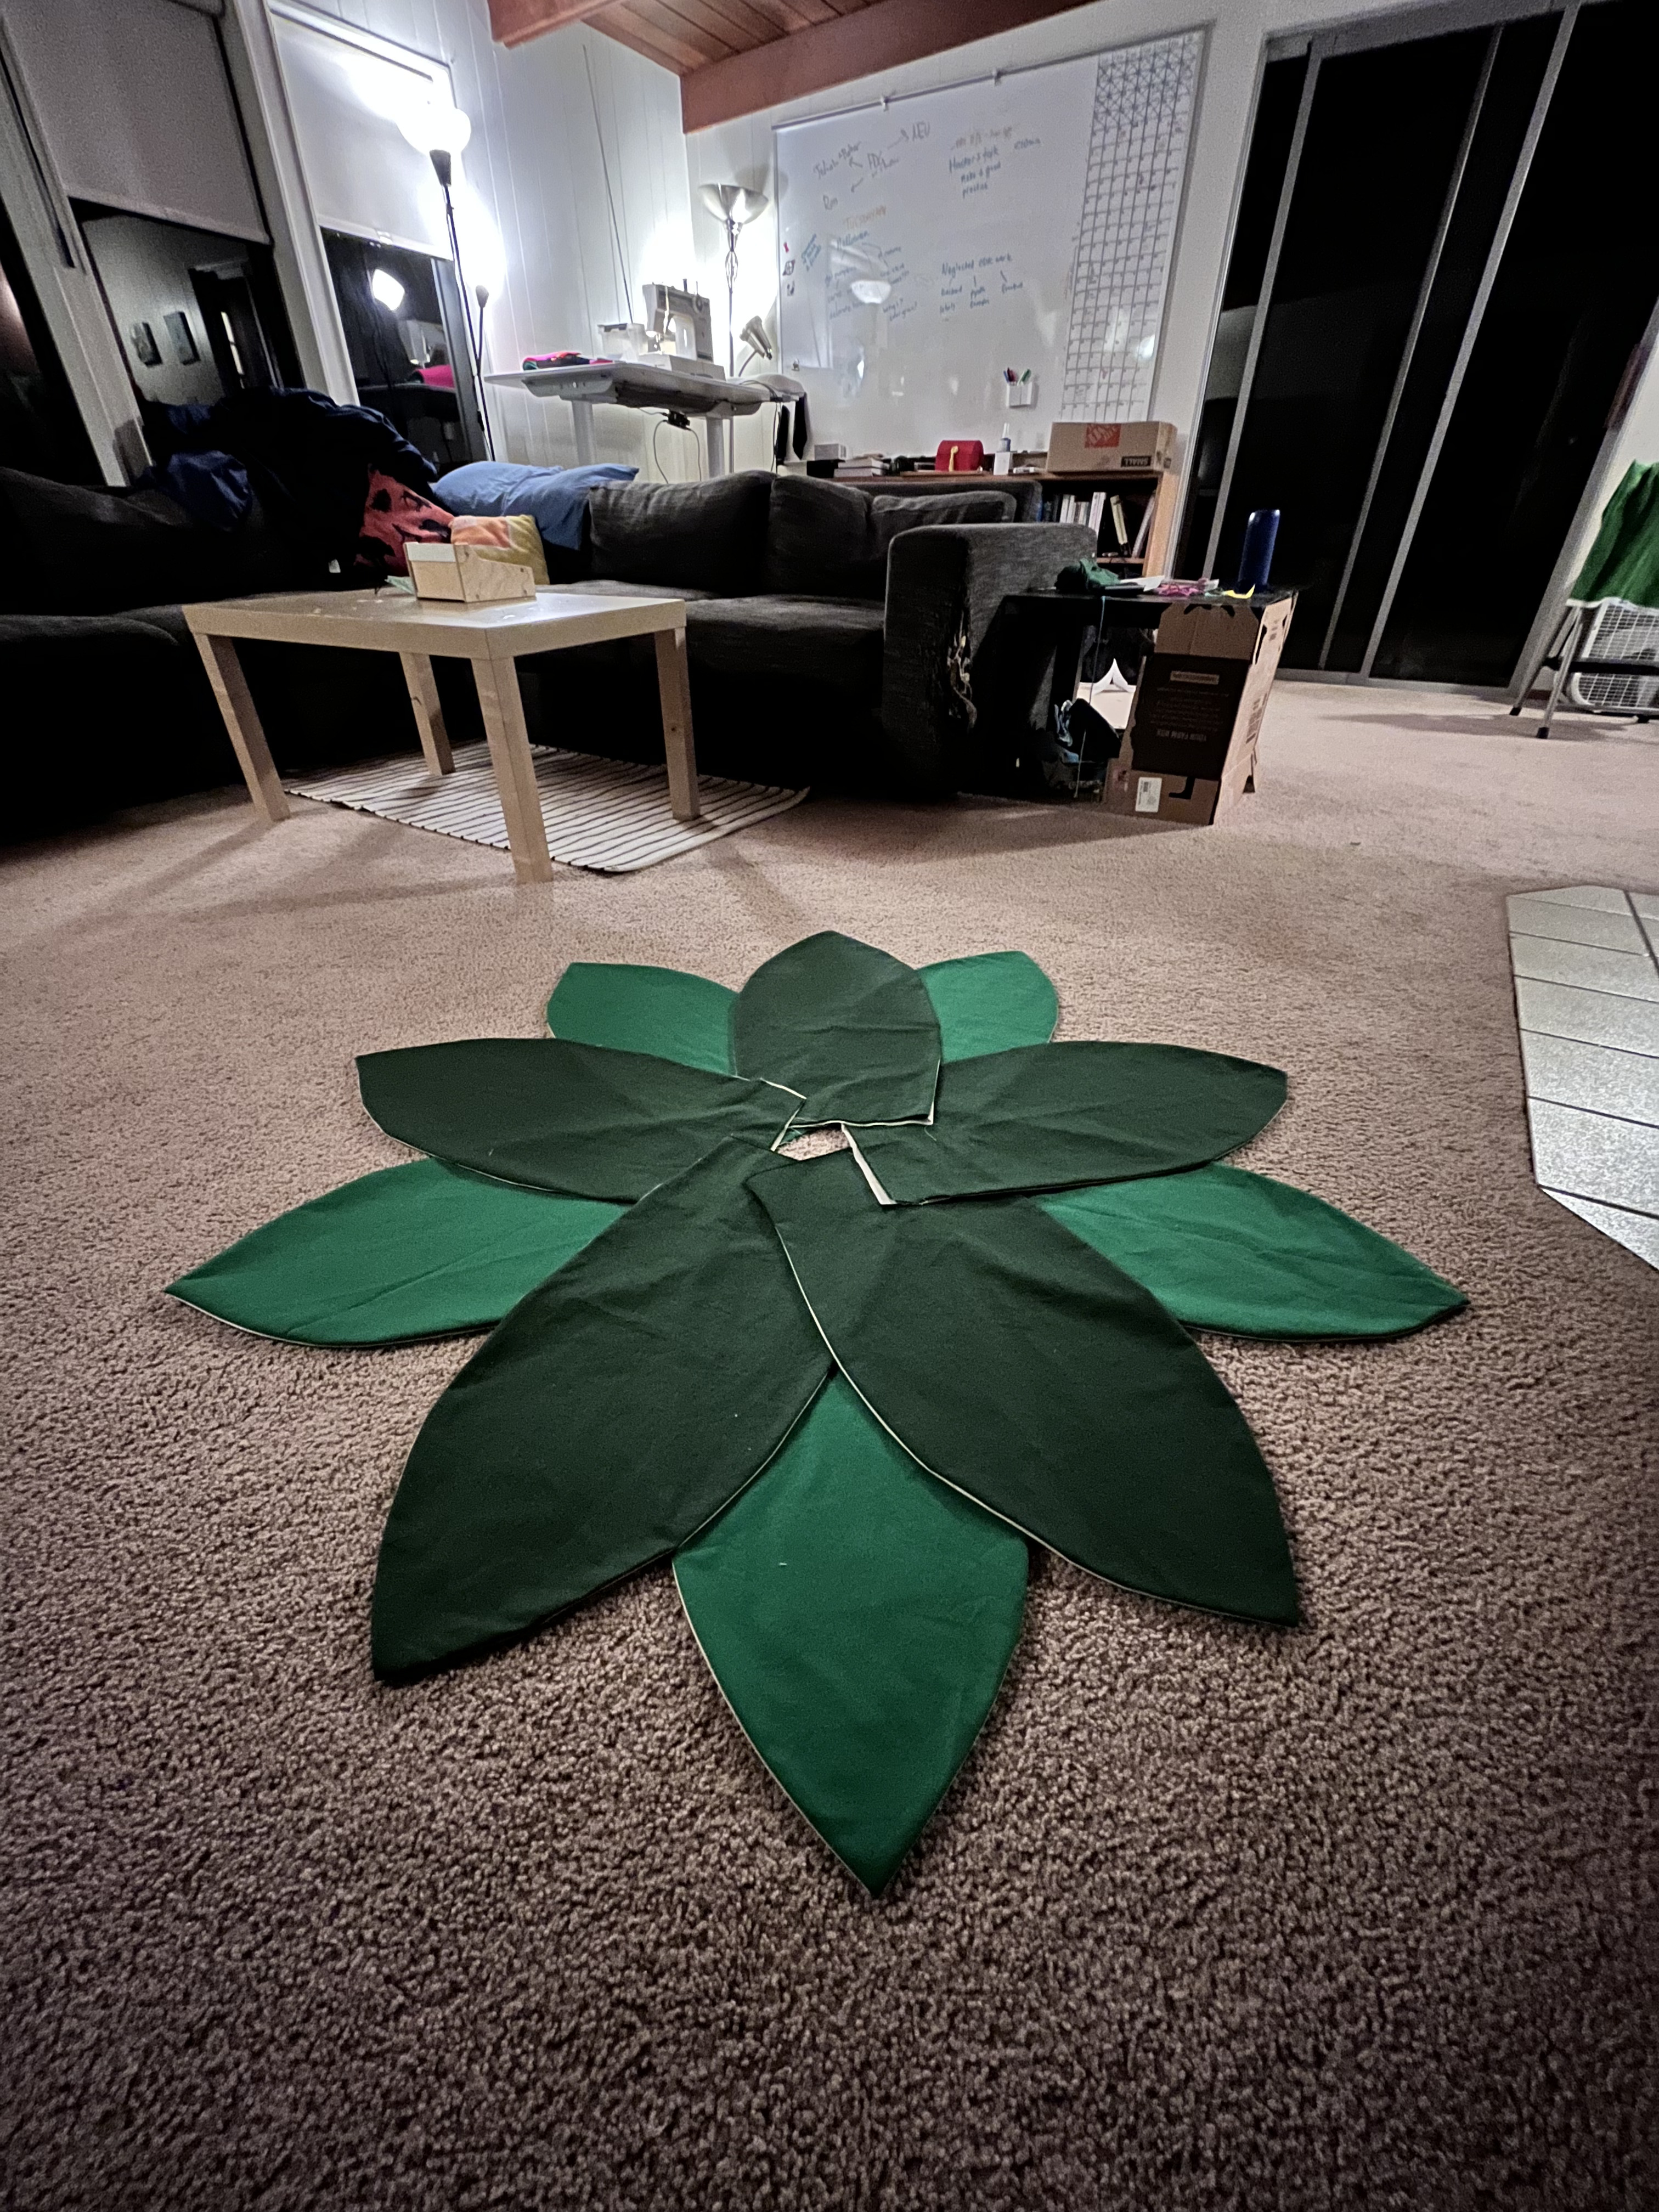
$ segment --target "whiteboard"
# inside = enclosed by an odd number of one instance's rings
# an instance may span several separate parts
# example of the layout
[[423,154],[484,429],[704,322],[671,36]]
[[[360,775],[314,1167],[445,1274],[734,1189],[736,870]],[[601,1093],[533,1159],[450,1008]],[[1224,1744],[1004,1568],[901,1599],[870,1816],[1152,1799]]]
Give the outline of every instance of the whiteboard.
[[[1017,447],[1042,447],[1054,419],[1145,419],[1149,410],[1204,37],[1196,31],[775,129],[781,362],[808,390],[815,438],[845,441],[849,452],[928,453],[950,435],[997,440],[1007,426]],[[1006,369],[1032,374],[1030,410],[1006,410]]]

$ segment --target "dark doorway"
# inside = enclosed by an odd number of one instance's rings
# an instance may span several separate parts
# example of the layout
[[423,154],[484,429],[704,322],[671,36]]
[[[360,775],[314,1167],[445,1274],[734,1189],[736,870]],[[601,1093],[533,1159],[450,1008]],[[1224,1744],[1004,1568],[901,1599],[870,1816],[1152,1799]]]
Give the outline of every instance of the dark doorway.
[[149,217],[76,204],[76,211],[136,391],[143,401],[163,404],[209,404],[233,392],[303,382],[269,246]]

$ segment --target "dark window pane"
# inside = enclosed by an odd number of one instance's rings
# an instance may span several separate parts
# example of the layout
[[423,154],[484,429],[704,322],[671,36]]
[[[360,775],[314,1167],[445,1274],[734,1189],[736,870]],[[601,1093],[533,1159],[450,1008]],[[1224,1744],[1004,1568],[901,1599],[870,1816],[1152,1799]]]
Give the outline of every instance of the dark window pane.
[[[1379,675],[1500,686],[1509,681],[1589,478],[1623,373],[1659,296],[1659,228],[1645,216],[1651,202],[1652,142],[1640,110],[1652,52],[1651,0],[1603,0],[1580,14],[1373,672]],[[1620,113],[1619,88],[1637,88],[1637,110]]]
[[460,299],[449,264],[410,250],[367,241],[337,232],[323,235],[361,403],[387,416],[440,476],[460,463],[483,457],[471,360]]
[[1338,58],[1321,64],[1228,501],[1217,567],[1224,580],[1236,570],[1246,516],[1255,507],[1279,507],[1283,514],[1274,574],[1303,592],[1285,659],[1301,666],[1316,662],[1484,58],[1489,33],[1476,29]]
[[1174,573],[1190,577],[1202,573],[1246,356],[1308,66],[1305,54],[1268,64],[1263,77],[1199,427],[1188,456],[1187,498]]
[[1407,518],[1558,27],[1559,15],[1513,22],[1495,33],[1498,43],[1433,284],[1361,541],[1325,665],[1346,672],[1358,670]]

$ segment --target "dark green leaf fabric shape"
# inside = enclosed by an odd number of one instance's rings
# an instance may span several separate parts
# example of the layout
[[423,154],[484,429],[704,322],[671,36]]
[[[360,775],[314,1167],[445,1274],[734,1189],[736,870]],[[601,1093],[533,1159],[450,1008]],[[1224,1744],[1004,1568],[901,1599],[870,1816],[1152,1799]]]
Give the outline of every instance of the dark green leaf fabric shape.
[[1217,1164],[1179,1174],[1065,1193],[1040,1200],[1046,1212],[1152,1293],[1178,1319],[1190,1326],[1267,1337],[1368,1338],[1406,1334],[1465,1305],[1465,1296],[1398,1245],[1306,1192],[1247,1171]]
[[545,1021],[553,1036],[578,1042],[651,1054],[721,1075],[734,1073],[731,1048],[731,1012],[737,994],[729,988],[698,975],[656,966],[580,962],[569,963],[548,1001]]
[[1050,1041],[1059,1018],[1058,999],[1053,983],[1038,964],[1022,951],[1005,951],[933,963],[918,970],[939,1022],[943,1058],[946,1062]]
[[859,1130],[855,1140],[873,1176],[894,1203],[908,1204],[939,1198],[1037,1191],[1168,1172],[1212,1161],[1255,1136],[1284,1103],[1286,1079],[1280,1070],[1223,1055],[1164,1045],[1077,1042],[1023,1048],[949,1064],[941,1073],[933,1127]]
[[517,1634],[678,1547],[721,1509],[770,1459],[827,1379],[830,1364],[763,1212],[740,1181],[754,1162],[748,1146],[731,1142],[649,1196],[518,1306],[459,1375],[429,1413],[406,1464],[382,1539],[373,1606],[373,1664],[382,1678],[404,1676]]
[[515,1188],[423,1160],[368,1175],[278,1217],[168,1286],[170,1295],[239,1328],[276,1338],[319,1345],[368,1346],[488,1328],[622,1215],[617,1206]]
[[756,970],[738,994],[732,1013],[734,1064],[746,1076],[769,1079],[804,1094],[799,1125],[923,1121],[932,1113],[940,1057],[939,1027],[927,988],[918,973],[884,951],[830,931],[796,943]]
[[1297,1619],[1296,1583],[1272,1480],[1241,1413],[1190,1338],[1152,1297],[1029,1200],[884,1209],[872,1203],[848,1153],[780,1164],[751,1176],[837,1365],[886,1426],[927,1469],[1077,1564],[1118,1584],[1192,1606],[1281,1624]]
[[711,1073],[650,1055],[558,1040],[480,1039],[365,1054],[357,1062],[363,1105],[386,1133],[454,1165],[503,1180],[581,1197],[628,1203],[707,1154],[729,1136],[766,1149],[788,1124],[798,1101],[779,1087]]
[[793,1802],[869,1890],[878,1893],[896,1871],[975,1740],[1021,1632],[1028,1550],[1019,1534],[926,1474],[875,1420],[842,1377],[835,1376],[763,1476],[676,1557],[674,1574],[702,1652],[750,1742]]

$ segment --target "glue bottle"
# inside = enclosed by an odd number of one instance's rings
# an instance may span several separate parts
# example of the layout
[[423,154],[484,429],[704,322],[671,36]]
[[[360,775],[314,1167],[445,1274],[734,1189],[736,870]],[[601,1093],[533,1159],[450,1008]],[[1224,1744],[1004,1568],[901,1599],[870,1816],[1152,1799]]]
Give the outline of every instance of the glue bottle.
[[994,457],[993,474],[1005,477],[1012,472],[1012,434],[1005,428]]

